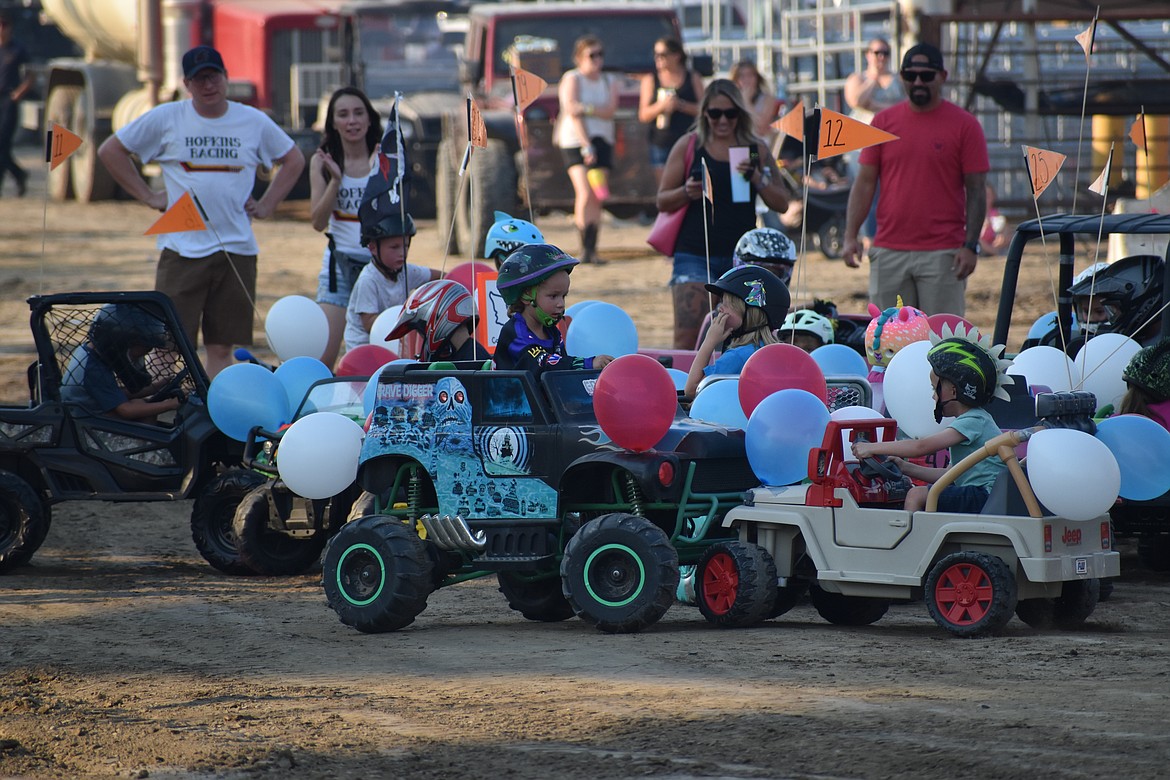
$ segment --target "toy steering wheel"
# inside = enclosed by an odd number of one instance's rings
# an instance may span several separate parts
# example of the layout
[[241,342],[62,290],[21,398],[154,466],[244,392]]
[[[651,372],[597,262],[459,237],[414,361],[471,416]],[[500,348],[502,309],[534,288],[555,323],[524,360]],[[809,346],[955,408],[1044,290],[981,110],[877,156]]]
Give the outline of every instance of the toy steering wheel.
[[859,459],[859,470],[862,475],[872,479],[880,479],[892,483],[900,482],[903,478],[903,474],[898,466],[892,461],[881,455],[875,455]]
[[146,399],[149,402],[158,402],[173,397],[183,400],[185,395],[181,389],[184,380],[190,376],[190,367],[185,367],[175,375],[161,388],[155,393]]

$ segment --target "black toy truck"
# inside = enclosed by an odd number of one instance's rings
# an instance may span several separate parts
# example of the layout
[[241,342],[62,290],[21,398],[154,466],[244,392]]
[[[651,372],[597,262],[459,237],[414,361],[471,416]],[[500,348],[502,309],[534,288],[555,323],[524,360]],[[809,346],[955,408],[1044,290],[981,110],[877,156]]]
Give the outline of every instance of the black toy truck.
[[[373,513],[347,523],[328,543],[323,562],[323,585],[328,602],[344,623],[364,632],[392,631],[408,625],[423,611],[432,590],[494,573],[510,607],[533,621],[560,621],[576,615],[607,632],[638,632],[659,620],[675,600],[680,565],[696,564],[710,545],[732,532],[720,530],[718,519],[741,500],[744,491],[758,484],[745,456],[744,432],[686,419],[679,410],[670,430],[653,450],[637,454],[614,445],[600,427],[593,410],[592,393],[599,371],[548,371],[537,381],[526,371],[433,370],[419,363],[385,367],[379,378],[375,404],[359,467],[358,484],[374,497]],[[858,402],[859,396],[839,387],[833,392],[839,406]]]

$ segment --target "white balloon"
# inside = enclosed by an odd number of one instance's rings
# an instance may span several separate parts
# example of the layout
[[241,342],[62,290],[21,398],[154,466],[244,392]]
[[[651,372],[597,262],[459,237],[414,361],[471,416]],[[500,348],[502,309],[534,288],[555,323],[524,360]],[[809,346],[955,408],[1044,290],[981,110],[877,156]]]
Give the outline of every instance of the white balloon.
[[369,343],[383,346],[392,351],[397,355],[401,355],[401,339],[388,342],[385,339],[397,323],[403,309],[403,305],[393,305],[382,312],[377,316],[371,326]]
[[292,424],[283,434],[277,450],[277,466],[281,478],[294,493],[309,499],[324,499],[340,493],[355,481],[364,432],[359,424],[347,417],[333,412],[317,412],[303,417]]
[[1137,342],[1123,334],[1107,333],[1093,337],[1086,342],[1074,359],[1073,389],[1080,389],[1095,393],[1098,409],[1110,404],[1118,408],[1127,388],[1121,374],[1141,348]]
[[[830,412],[830,420],[835,421],[877,420],[885,419],[882,414],[868,407],[862,406],[846,406]],[[844,458],[847,462],[858,460],[853,456],[849,439],[849,430],[841,433]]]
[[902,347],[891,360],[884,375],[884,402],[889,415],[898,422],[900,428],[909,435],[916,438],[923,438],[943,430],[954,418],[945,416],[940,424],[934,421],[934,388],[930,381],[931,368],[926,356],[931,346],[930,341],[917,341]]
[[1071,391],[1072,379],[1076,374],[1073,361],[1062,351],[1053,346],[1032,346],[1018,354],[1014,359],[1013,365],[1008,369],[1008,374],[1023,377],[1027,384],[1045,386],[1054,392]]
[[1120,468],[1114,456],[1106,444],[1090,434],[1079,430],[1055,428],[1038,431],[1028,442],[1027,468],[1028,478],[1039,501],[1053,514],[1075,521],[1090,520],[1105,514],[1114,503],[1119,495],[1121,480]]
[[304,356],[321,359],[328,342],[328,322],[324,311],[311,299],[304,296],[290,295],[276,300],[265,318],[265,331],[269,345],[282,362]]

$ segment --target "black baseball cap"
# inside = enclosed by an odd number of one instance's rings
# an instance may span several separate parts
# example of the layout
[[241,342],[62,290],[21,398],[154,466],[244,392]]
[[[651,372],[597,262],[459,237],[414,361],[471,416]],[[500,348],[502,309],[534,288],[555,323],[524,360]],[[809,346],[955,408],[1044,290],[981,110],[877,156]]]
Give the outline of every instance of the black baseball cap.
[[184,78],[191,79],[199,72],[208,68],[214,68],[222,72],[227,72],[221,56],[213,47],[203,45],[193,48],[185,53],[182,60]]
[[901,67],[902,69],[913,68],[928,68],[940,71],[945,71],[941,52],[938,48],[928,43],[919,43],[907,50],[904,55]]

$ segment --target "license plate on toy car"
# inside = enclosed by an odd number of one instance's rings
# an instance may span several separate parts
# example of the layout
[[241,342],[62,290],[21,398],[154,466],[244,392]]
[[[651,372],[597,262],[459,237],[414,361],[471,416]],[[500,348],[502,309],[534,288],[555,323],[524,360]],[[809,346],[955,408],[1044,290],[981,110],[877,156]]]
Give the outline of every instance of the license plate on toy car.
[[1075,573],[1078,575],[1084,575],[1089,573],[1089,562],[1087,558],[1075,558]]

